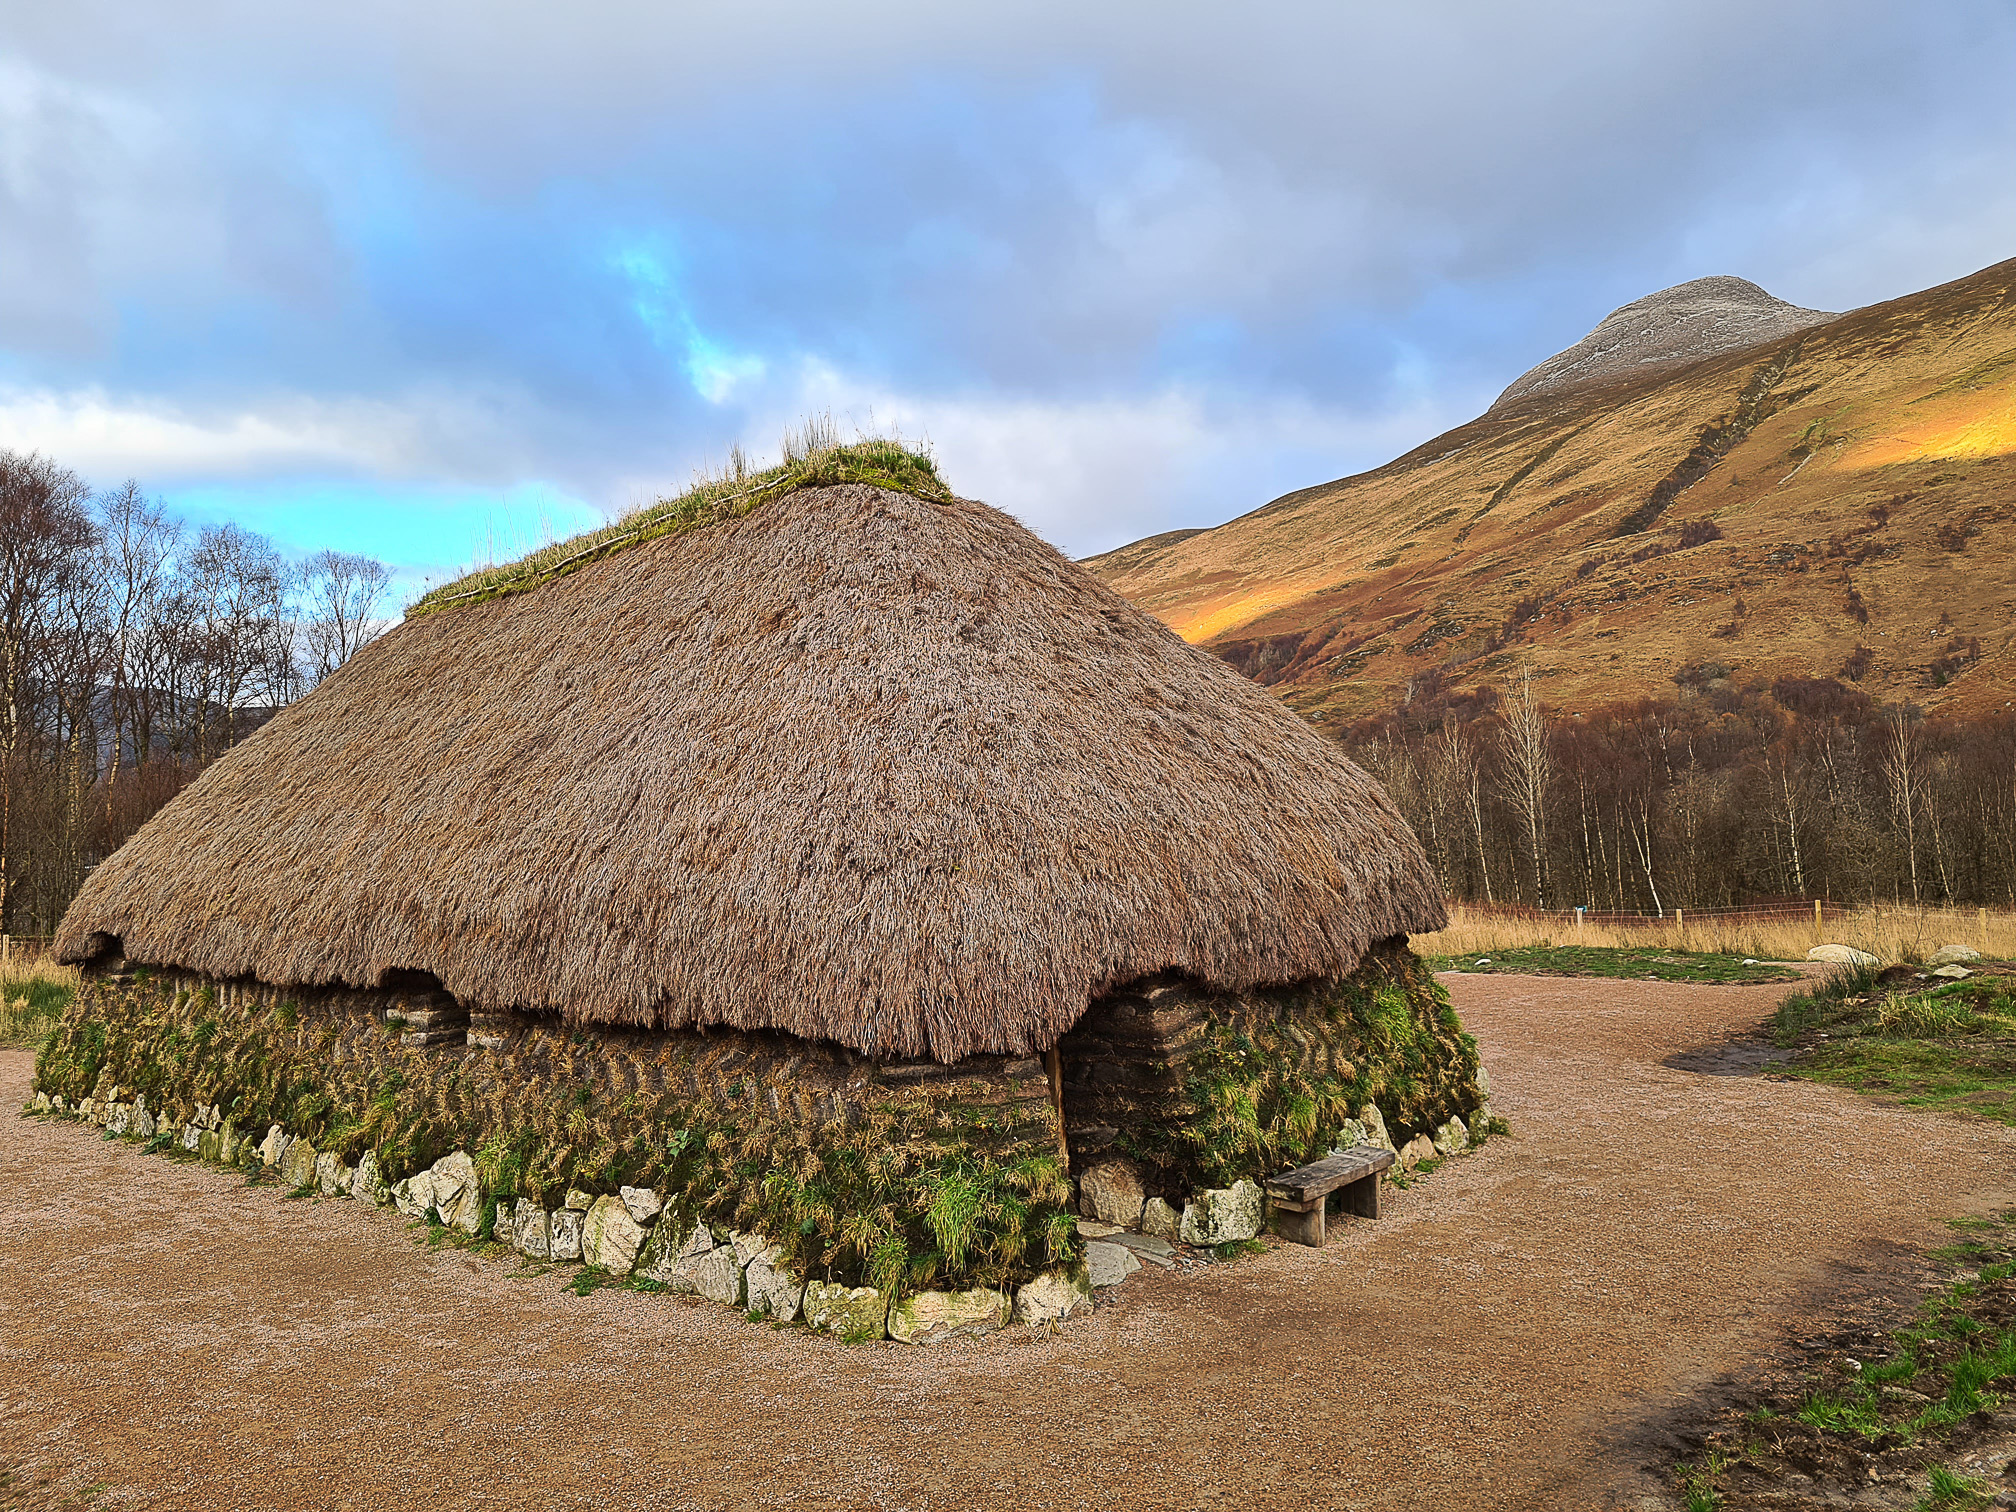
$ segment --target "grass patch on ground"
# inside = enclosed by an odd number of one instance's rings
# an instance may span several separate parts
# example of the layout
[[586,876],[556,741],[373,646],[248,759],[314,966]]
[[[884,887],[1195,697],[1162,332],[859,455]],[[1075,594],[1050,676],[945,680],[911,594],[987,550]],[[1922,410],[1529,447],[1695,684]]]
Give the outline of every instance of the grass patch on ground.
[[1780,1068],[1781,1074],[1848,1088],[1908,1105],[1968,1113],[2016,1124],[2016,977],[1987,976],[1907,991],[1883,989],[1872,970],[1833,972],[1817,989],[1786,999],[1773,1020],[1774,1038],[1797,1054]]
[[75,969],[44,960],[0,971],[0,1049],[38,1049],[61,1019],[75,995],[79,979]]
[[1685,982],[1751,985],[1801,980],[1801,973],[1785,967],[1752,963],[1727,954],[1644,947],[1634,948],[1542,944],[1510,947],[1491,953],[1429,957],[1434,970],[1484,974],[1517,974],[1607,977]]
[[2016,1210],[1988,1219],[1957,1220],[1958,1240],[1930,1256],[1948,1269],[1945,1282],[1921,1305],[1914,1320],[1865,1357],[1837,1356],[1709,1442],[1703,1463],[1675,1467],[1689,1508],[1715,1508],[1735,1483],[1752,1493],[1790,1473],[1806,1477],[1802,1492],[1861,1491],[1879,1476],[1923,1491],[1915,1506],[1920,1510],[1984,1507],[1988,1495],[1953,1462],[1974,1443],[1999,1434],[1998,1410],[2016,1399]]

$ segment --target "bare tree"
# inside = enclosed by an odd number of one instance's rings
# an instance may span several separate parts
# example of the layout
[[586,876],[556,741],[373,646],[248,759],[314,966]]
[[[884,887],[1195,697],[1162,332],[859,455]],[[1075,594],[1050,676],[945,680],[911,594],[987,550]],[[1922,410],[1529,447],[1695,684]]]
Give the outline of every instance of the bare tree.
[[379,616],[392,579],[386,566],[369,557],[325,550],[312,554],[303,564],[301,582],[310,680],[317,683],[345,663],[384,628]]
[[292,664],[291,621],[287,603],[293,571],[267,539],[232,524],[204,528],[185,563],[177,608],[184,640],[182,670],[186,679],[185,718],[195,760],[205,763],[237,740],[240,711],[259,693],[270,703],[284,701],[298,675]]
[[42,699],[37,677],[61,603],[71,595],[98,537],[85,503],[90,493],[78,475],[38,455],[0,451],[0,921],[5,919],[8,888],[17,864],[13,823],[21,761],[41,725]]
[[1881,758],[1881,768],[1888,787],[1894,821],[1906,851],[1913,902],[1922,901],[1918,851],[1918,833],[1926,805],[1928,771],[1913,711],[1900,704],[1885,716],[1884,727],[1886,741]]
[[1501,739],[1501,754],[1508,804],[1519,823],[1530,863],[1536,907],[1547,908],[1547,809],[1552,772],[1547,726],[1533,692],[1531,667],[1522,672],[1516,698],[1508,699]]
[[107,690],[112,724],[109,782],[116,784],[130,750],[132,764],[144,763],[154,753],[155,719],[161,687],[166,683],[161,632],[168,597],[173,587],[173,559],[182,539],[182,526],[158,502],[148,500],[135,479],[99,496],[97,506],[105,565],[107,629],[112,648]]

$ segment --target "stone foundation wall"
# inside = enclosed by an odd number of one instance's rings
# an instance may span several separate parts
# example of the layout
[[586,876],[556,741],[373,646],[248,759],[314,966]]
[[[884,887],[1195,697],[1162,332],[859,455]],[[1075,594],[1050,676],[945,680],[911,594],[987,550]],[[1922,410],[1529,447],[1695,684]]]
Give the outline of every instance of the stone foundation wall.
[[976,1057],[955,1065],[881,1062],[774,1034],[592,1031],[523,1015],[485,1024],[483,1036],[417,1015],[447,1011],[431,989],[286,989],[127,966],[90,979],[38,1061],[37,1090],[70,1108],[127,1107],[162,1126],[212,1135],[219,1157],[276,1127],[353,1173],[368,1164],[389,1189],[459,1151],[473,1161],[482,1204],[524,1201],[558,1214],[572,1193],[611,1197],[626,1186],[656,1190],[677,1223],[714,1232],[774,1234],[795,1274],[826,1285],[872,1286],[885,1293],[1014,1288],[1081,1257],[1045,1071],[1035,1058]]

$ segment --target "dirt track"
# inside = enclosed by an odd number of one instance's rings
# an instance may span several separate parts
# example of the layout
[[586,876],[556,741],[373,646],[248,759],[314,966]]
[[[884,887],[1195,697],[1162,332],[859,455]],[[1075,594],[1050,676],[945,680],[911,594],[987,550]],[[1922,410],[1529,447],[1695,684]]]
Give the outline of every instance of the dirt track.
[[[1641,1468],[1657,1451],[1637,1432],[1718,1374],[1743,1365],[1860,1272],[1880,1272],[1952,1216],[2014,1202],[2016,1130],[1879,1107],[1833,1089],[1668,1068],[1663,1060],[1757,1022],[1782,991],[1511,977],[1456,977],[1450,989],[1485,1051],[1499,1109],[1518,1133],[1390,1198],[1387,1218],[1353,1225],[1322,1252],[1292,1247],[1189,1278],[1139,1272],[1095,1315],[1049,1338],[1021,1331],[932,1350],[838,1344],[752,1326],[715,1307],[615,1292],[575,1298],[556,1276],[514,1280],[512,1265],[420,1249],[399,1220],[347,1201],[291,1202],[223,1174],[147,1156],[83,1128],[0,1116],[0,1462],[105,1485],[104,1507],[858,1508],[1311,1506],[1415,1512],[1668,1505]],[[28,1091],[29,1057],[0,1054],[0,1108],[17,1108]]]

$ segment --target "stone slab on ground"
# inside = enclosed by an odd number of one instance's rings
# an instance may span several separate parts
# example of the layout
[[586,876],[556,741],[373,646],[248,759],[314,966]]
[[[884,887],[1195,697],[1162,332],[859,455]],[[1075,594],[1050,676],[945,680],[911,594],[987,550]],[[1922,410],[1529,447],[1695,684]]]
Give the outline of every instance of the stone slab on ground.
[[1130,1248],[1110,1241],[1094,1241],[1085,1245],[1085,1257],[1088,1283],[1096,1290],[1116,1285],[1141,1266],[1141,1261]]
[[1165,1268],[1173,1268],[1176,1251],[1174,1245],[1159,1236],[1121,1232],[1111,1236],[1111,1242],[1125,1247],[1140,1259]]

